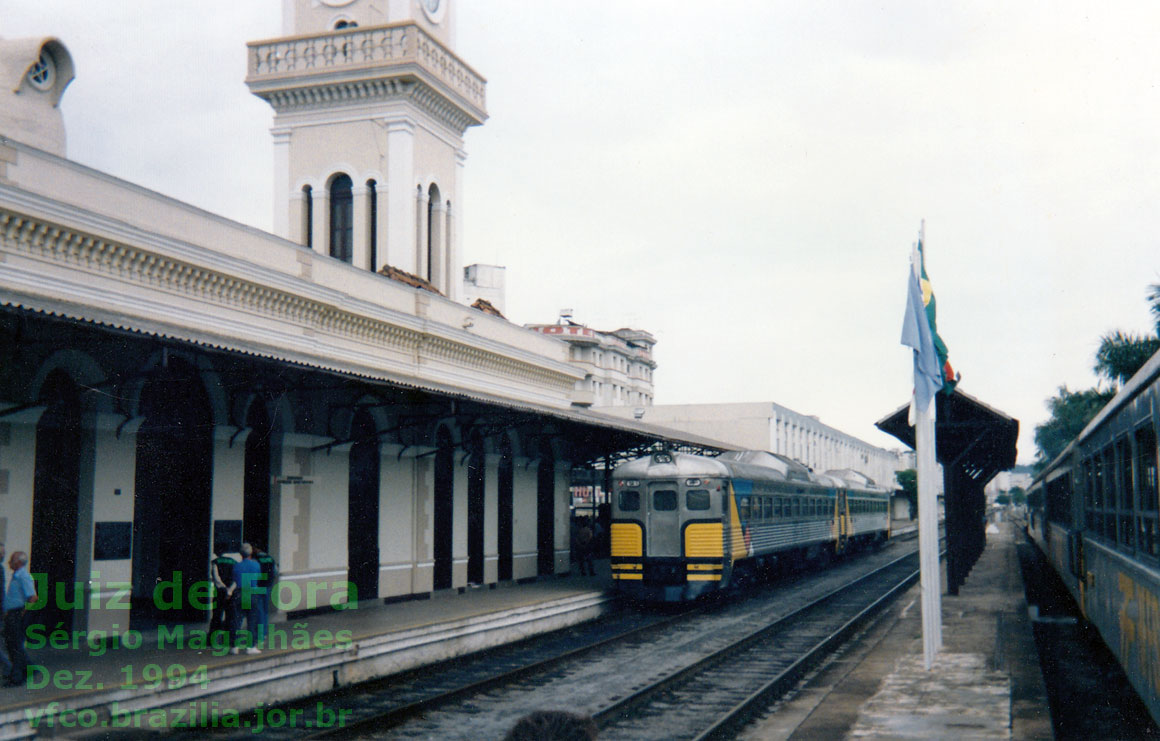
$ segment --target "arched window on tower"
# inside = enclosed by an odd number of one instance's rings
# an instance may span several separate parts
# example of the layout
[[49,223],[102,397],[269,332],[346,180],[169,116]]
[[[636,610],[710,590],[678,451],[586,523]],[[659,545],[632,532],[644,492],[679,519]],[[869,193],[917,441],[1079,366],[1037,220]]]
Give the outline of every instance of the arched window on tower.
[[330,236],[329,255],[348,263],[352,262],[353,222],[353,210],[352,181],[350,177],[344,174],[339,174],[332,179],[330,187]]
[[378,212],[376,180],[370,178],[367,182],[367,189],[369,220],[369,257],[370,263],[369,267],[372,272],[376,272],[378,268],[377,241],[377,232]]
[[442,212],[440,206],[441,198],[440,191],[437,185],[433,184],[428,189],[427,218],[427,232],[426,258],[427,270],[425,278],[438,286],[440,274],[437,267],[442,256],[441,246],[442,230],[439,218]]
[[303,204],[302,225],[304,238],[303,242],[308,247],[313,247],[313,209],[312,188],[308,184],[302,187],[303,199]]

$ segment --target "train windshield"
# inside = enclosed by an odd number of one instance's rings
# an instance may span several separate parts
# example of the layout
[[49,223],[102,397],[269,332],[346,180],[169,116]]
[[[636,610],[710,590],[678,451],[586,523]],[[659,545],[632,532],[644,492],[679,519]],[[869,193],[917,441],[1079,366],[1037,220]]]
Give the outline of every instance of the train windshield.
[[686,493],[686,509],[692,511],[709,510],[711,505],[709,492],[706,490],[688,490]]
[[635,512],[640,510],[640,495],[638,491],[628,490],[620,491],[617,503],[618,505],[618,510],[622,512]]

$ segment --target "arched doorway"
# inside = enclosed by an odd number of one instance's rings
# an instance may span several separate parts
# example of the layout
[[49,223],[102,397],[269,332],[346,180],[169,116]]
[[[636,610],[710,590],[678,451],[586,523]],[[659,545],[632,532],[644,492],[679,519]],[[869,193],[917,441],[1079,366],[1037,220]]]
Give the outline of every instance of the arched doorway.
[[478,431],[473,431],[470,440],[468,472],[467,531],[468,543],[468,573],[467,578],[469,583],[480,584],[484,583],[484,544],[485,480],[486,462],[482,437]]
[[246,424],[250,431],[245,443],[244,460],[243,517],[243,540],[264,549],[270,549],[269,529],[270,521],[272,429],[271,420],[266,407],[260,400],[255,400],[248,410]]
[[207,619],[207,611],[195,609],[188,598],[189,585],[209,577],[213,422],[208,396],[194,367],[179,359],[169,359],[145,385],[141,392],[140,409],[144,419],[137,436],[133,533],[133,600],[131,618],[138,627],[144,622],[187,622]]
[[76,595],[77,573],[77,550],[81,440],[80,400],[77,386],[65,372],[55,369],[47,377],[40,393],[40,401],[48,405],[37,425],[36,433],[32,517],[32,537],[29,553],[31,572],[45,575],[49,601],[37,620],[51,628],[61,623],[66,630],[71,629],[74,612],[82,608],[83,595]]
[[498,580],[511,580],[513,575],[513,513],[514,467],[511,440],[505,433],[500,440],[500,460],[498,470],[498,517],[497,524]]
[[349,456],[348,513],[347,537],[348,541],[348,585],[350,601],[377,599],[379,575],[379,543],[380,465],[379,444],[376,425],[370,413],[361,408],[353,419],[351,436],[354,441]]
[[555,465],[552,448],[548,440],[541,440],[537,476],[537,533],[538,555],[538,575],[549,575],[554,573],[555,549],[554,545],[555,527]]
[[433,555],[434,559],[433,590],[446,589],[452,587],[454,490],[454,449],[451,436],[445,427],[440,427],[436,435],[436,444],[434,480],[434,496]]

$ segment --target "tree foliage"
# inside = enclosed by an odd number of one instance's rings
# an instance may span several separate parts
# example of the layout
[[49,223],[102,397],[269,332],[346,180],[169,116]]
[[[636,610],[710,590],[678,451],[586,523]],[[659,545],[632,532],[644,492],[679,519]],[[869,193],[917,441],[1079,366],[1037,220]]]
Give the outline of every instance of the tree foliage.
[[916,469],[905,469],[896,472],[896,479],[909,503],[909,515],[912,520],[917,517],[918,509],[918,500],[917,473]]
[[1047,400],[1046,404],[1051,414],[1051,419],[1035,427],[1035,441],[1039,451],[1036,464],[1039,469],[1055,458],[1083,429],[1087,424],[1114,395],[1114,390],[1089,389],[1075,392],[1071,391],[1064,385],[1059,388],[1057,395]]
[[1022,487],[1016,486],[1010,490],[1011,501],[1017,505],[1022,505],[1026,503],[1027,499],[1026,491]]
[[1114,383],[1122,384],[1132,377],[1160,348],[1160,337],[1137,335],[1116,330],[1103,335],[1095,357],[1094,371]]

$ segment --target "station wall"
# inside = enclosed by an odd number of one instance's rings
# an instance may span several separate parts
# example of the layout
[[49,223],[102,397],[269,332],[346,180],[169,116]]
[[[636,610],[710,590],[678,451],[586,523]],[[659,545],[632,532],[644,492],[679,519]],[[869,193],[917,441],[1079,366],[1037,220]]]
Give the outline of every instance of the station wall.
[[[468,586],[471,538],[482,537],[481,584],[499,583],[500,466],[502,462],[493,426],[482,438],[482,517],[468,527],[470,450],[464,443],[473,421],[456,417],[448,400],[424,395],[419,406],[428,419],[411,428],[401,421],[417,409],[394,389],[377,391],[372,385],[266,361],[171,347],[159,353],[155,338],[112,336],[101,329],[70,324],[68,342],[91,349],[90,361],[108,381],[94,385],[76,382],[79,448],[65,452],[37,445],[55,401],[37,398],[39,390],[15,383],[11,374],[0,374],[0,536],[9,549],[31,552],[33,574],[48,549],[67,550],[77,596],[61,607],[74,629],[118,631],[198,618],[198,610],[148,610],[150,575],[157,570],[156,582],[169,582],[180,566],[182,598],[188,601],[191,582],[208,579],[212,542],[228,538],[231,552],[244,540],[266,547],[280,564],[282,606],[294,612],[345,604],[353,580],[349,542],[360,537],[377,550],[373,598],[387,600],[425,596],[436,590],[438,460],[435,431],[445,428],[451,438],[450,583],[439,589],[462,589]],[[503,432],[513,438],[511,490],[512,511],[511,580],[529,579],[543,573],[539,466],[549,466],[550,573],[569,571],[568,473],[572,464],[549,445],[522,450],[520,438],[537,436],[524,417]],[[147,445],[167,424],[179,428],[188,421],[174,410],[172,419],[146,418],[145,388],[194,382],[217,385],[210,394],[170,388],[171,398],[209,398],[210,428],[205,434],[208,460],[181,463],[197,449],[164,451],[161,462],[177,461],[172,476],[146,473],[153,450]],[[372,521],[351,522],[353,441],[340,409],[373,405],[379,420],[377,512]],[[46,540],[33,520],[44,515],[45,477],[61,456],[74,458],[80,473],[69,486],[77,504],[75,541]],[[268,534],[246,533],[247,487],[253,487],[247,441],[256,434],[271,434],[268,469]],[[10,339],[21,324],[52,348],[59,323],[0,311],[0,335]],[[236,423],[237,411],[264,394],[280,419],[262,431]],[[181,472],[205,470],[207,520],[180,515],[196,492]],[[142,496],[163,499],[157,518],[140,522]],[[277,372],[294,376],[274,393],[273,386],[252,383]],[[197,371],[195,376],[167,375],[166,361]],[[26,368],[47,361],[28,358],[36,343],[22,346]],[[143,574],[140,549],[158,558]]]

